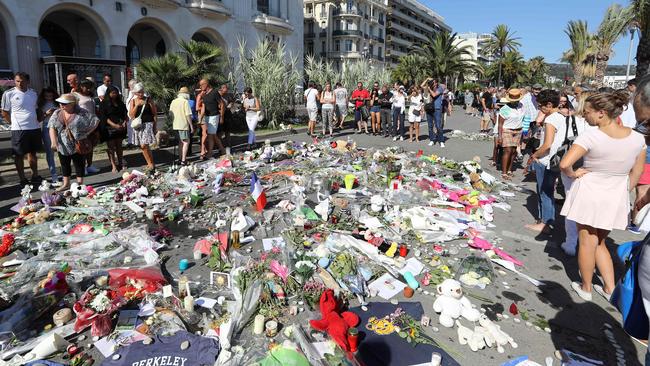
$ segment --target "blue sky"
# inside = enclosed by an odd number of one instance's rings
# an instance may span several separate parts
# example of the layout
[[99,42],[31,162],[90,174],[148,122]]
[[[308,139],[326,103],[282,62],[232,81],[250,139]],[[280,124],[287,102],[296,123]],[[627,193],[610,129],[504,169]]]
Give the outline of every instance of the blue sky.
[[[516,32],[516,36],[520,37],[521,51],[527,59],[539,55],[544,56],[548,62],[559,62],[562,52],[569,48],[569,39],[563,32],[568,21],[582,19],[587,21],[591,31],[595,31],[602,18],[604,13],[608,6],[616,2],[625,6],[629,5],[629,0],[620,0],[616,1],[608,0],[419,0],[445,18],[446,23],[452,27],[454,32],[462,33],[470,31],[480,33],[485,32],[489,34],[497,24],[506,24]],[[629,44],[629,33],[616,44],[610,64],[627,64],[627,59]],[[635,42],[633,48],[632,63],[635,64],[634,58],[639,34],[635,34]]]

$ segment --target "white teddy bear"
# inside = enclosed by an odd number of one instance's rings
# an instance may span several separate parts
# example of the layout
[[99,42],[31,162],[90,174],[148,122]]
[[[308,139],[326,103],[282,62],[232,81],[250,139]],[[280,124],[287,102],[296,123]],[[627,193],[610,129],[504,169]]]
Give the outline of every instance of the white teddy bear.
[[475,326],[474,331],[462,325],[459,320],[456,320],[458,338],[461,345],[469,345],[470,349],[475,352],[479,350],[483,349],[487,346],[492,348],[493,342],[488,333],[486,329],[480,326]]
[[453,279],[445,279],[437,288],[438,296],[433,305],[433,309],[436,313],[440,313],[439,319],[439,323],[447,328],[451,328],[454,324],[454,320],[462,316],[469,321],[473,322],[479,320],[480,312],[472,307],[470,301],[463,294],[460,282]]
[[[491,341],[492,338],[497,346],[497,350],[500,354],[504,352],[503,345],[510,344],[513,348],[517,348],[518,344],[508,334],[501,330],[499,325],[494,324],[486,315],[481,315],[478,320],[481,327],[485,329],[489,335]],[[487,345],[491,347],[490,343]]]
[[71,184],[70,189],[69,189],[73,198],[77,198],[84,197],[88,195],[88,190],[87,190],[85,185],[75,182]]

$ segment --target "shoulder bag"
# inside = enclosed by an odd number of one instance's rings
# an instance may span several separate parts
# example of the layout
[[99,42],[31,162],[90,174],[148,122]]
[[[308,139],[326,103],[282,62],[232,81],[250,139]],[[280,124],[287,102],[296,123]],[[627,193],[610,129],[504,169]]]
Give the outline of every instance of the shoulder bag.
[[148,102],[148,98],[146,98],[138,117],[134,118],[131,122],[131,127],[135,130],[140,130],[142,127],[143,123],[141,118],[144,111],[146,107]]
[[81,155],[86,155],[93,151],[93,142],[88,138],[76,139],[69,128],[68,124],[64,122],[65,129],[68,136],[74,142],[75,146],[75,152]]
[[650,235],[649,234],[641,241],[623,243],[617,247],[617,254],[621,260],[625,262],[625,269],[624,274],[617,284],[610,299],[610,303],[618,309],[622,316],[622,325],[624,330],[631,336],[640,339],[644,339],[648,336],[649,328],[649,320],[644,306],[642,293],[639,284],[639,279],[638,274],[643,247],[647,245]]
[[[575,116],[566,116],[565,126],[565,136],[562,145],[558,149],[554,155],[550,158],[549,169],[555,172],[559,172],[560,170],[559,166],[561,161],[564,156],[569,150],[578,134],[576,125],[575,120]],[[572,121],[571,126],[573,132],[573,136],[570,140],[568,137],[569,121],[570,117]]]

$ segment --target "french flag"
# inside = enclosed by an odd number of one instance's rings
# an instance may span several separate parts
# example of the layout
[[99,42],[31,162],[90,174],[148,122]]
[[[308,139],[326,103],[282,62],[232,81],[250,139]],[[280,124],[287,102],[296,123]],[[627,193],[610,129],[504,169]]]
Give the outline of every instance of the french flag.
[[256,207],[257,211],[261,212],[266,207],[267,201],[265,193],[260,181],[253,171],[251,178],[251,187],[250,189],[252,197],[256,203]]

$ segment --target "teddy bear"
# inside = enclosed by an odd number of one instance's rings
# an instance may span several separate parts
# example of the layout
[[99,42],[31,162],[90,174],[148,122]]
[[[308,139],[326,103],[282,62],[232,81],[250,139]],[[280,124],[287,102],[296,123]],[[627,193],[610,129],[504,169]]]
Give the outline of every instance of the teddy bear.
[[460,282],[453,279],[445,279],[437,288],[438,296],[433,305],[433,309],[436,313],[440,313],[439,319],[439,323],[447,328],[451,328],[454,324],[454,320],[462,316],[466,319],[473,322],[479,320],[480,312],[472,307],[470,301],[463,294]]
[[486,329],[480,326],[475,326],[474,331],[462,325],[459,320],[456,320],[458,338],[461,345],[467,344],[473,352],[483,349],[486,347],[492,347],[494,343],[494,339],[490,335]]
[[320,300],[320,308],[322,319],[318,320],[310,320],[310,324],[315,330],[327,332],[336,343],[345,351],[350,351],[350,347],[348,343],[347,336],[348,329],[357,325],[360,321],[359,317],[355,313],[347,311],[343,312],[339,311],[337,300],[332,289],[327,289],[322,294]]
[[490,343],[485,342],[491,347],[492,343],[496,344],[498,353],[503,353],[504,351],[503,345],[510,344],[513,348],[517,348],[518,344],[508,334],[501,330],[499,326],[495,324],[485,315],[481,315],[478,320],[481,327],[484,328],[488,336]]
[[88,191],[84,185],[83,184],[79,184],[75,182],[71,184],[70,188],[70,192],[73,198],[77,198],[84,197],[88,195]]

